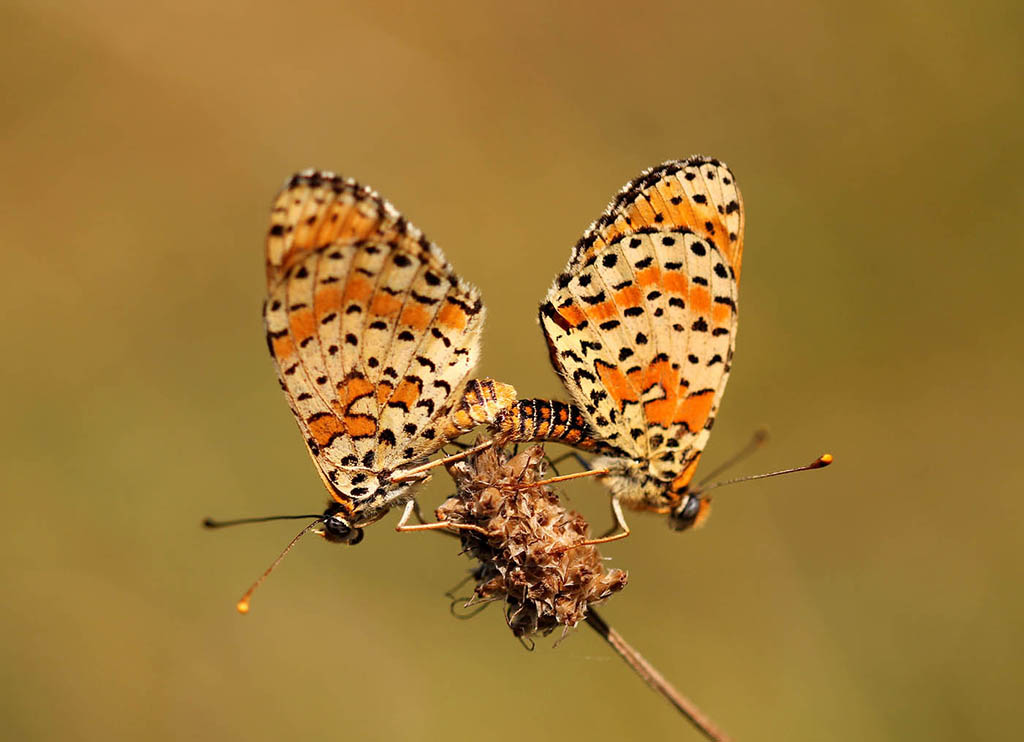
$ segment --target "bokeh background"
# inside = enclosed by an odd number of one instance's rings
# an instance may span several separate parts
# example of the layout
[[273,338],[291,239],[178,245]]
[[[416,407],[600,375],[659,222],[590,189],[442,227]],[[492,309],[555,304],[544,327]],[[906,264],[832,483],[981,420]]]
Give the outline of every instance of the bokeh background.
[[[604,550],[632,579],[603,615],[737,739],[936,740],[1019,739],[1024,656],[1021,340],[1021,6],[1009,2],[517,3],[180,2],[5,2],[0,10],[0,117],[3,363],[0,721],[9,739],[522,739],[698,738],[586,628],[526,653],[493,608],[468,622],[453,619],[445,595],[470,565],[449,539],[374,527],[357,549],[304,541],[258,595],[248,618],[234,614],[234,601],[298,528],[289,523],[204,533],[200,518],[318,510],[325,497],[276,384],[261,330],[262,244],[271,196],[292,171],[311,166],[333,169],[375,186],[441,245],[460,273],[481,287],[490,309],[481,372],[514,383],[523,395],[560,395],[533,313],[576,238],[616,190],[647,165],[701,151],[732,165],[749,208],[740,336],[733,376],[704,465],[724,460],[765,424],[773,441],[737,474],[803,463],[828,449],[838,458],[832,469],[723,490],[707,529],[672,535],[660,518],[633,515],[634,537]],[[604,527],[608,500],[597,483],[566,485],[572,504]],[[420,496],[429,510],[449,491],[439,476]]]

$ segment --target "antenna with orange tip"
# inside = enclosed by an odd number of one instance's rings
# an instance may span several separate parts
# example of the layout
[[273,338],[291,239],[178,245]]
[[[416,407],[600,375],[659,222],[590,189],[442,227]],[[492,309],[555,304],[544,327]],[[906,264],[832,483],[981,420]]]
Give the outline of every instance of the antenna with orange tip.
[[249,612],[251,597],[254,592],[265,580],[284,558],[287,554],[304,535],[312,529],[323,522],[323,516],[315,516],[317,519],[305,527],[294,537],[280,554],[258,579],[254,582],[242,597],[236,604],[236,608],[239,613],[244,615]]
[[811,463],[803,466],[759,474],[746,476],[730,480],[720,482],[716,482],[699,488],[689,493],[692,496],[699,496],[710,490],[727,485],[767,478],[798,472],[823,468],[829,466],[834,460],[832,454],[828,453],[824,453]]
[[767,428],[759,428],[754,433],[750,441],[738,452],[710,472],[699,482],[698,486],[701,486],[707,482],[712,480],[748,457],[759,449],[768,439],[769,436]]

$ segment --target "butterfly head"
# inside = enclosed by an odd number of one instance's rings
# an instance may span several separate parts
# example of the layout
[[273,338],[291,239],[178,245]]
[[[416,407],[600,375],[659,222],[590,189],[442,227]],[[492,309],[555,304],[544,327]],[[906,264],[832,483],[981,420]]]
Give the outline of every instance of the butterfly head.
[[624,457],[599,457],[592,462],[593,467],[608,469],[608,474],[599,477],[622,504],[633,509],[650,510],[669,514],[668,524],[672,530],[681,531],[702,525],[710,513],[710,498],[699,493],[687,491],[693,467],[689,467],[680,475],[669,481],[651,472],[646,462]]
[[351,515],[338,502],[331,502],[323,514],[322,526],[316,530],[328,542],[352,545],[358,544],[363,538],[363,528],[354,526]]
[[430,475],[425,473],[406,479],[396,479],[391,472],[379,472],[368,469],[346,468],[340,467],[324,475],[333,498],[323,515],[323,526],[317,530],[327,541],[354,545],[363,539],[362,528],[377,521],[389,512],[391,508],[408,500],[408,492],[413,485],[426,481]]
[[710,514],[710,498],[698,490],[691,490],[690,485],[699,457],[692,460],[690,464],[676,477],[668,484],[667,491],[673,503],[669,513],[669,527],[675,531],[682,531],[703,525]]
[[670,512],[668,522],[670,529],[677,531],[687,530],[693,527],[698,527],[702,525],[710,514],[710,499],[696,494],[684,494],[678,505],[674,506]]

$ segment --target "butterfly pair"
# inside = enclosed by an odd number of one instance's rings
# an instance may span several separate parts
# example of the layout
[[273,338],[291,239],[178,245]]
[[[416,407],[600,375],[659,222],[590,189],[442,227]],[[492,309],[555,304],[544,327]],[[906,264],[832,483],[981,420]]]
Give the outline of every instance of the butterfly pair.
[[499,442],[558,441],[595,455],[593,472],[609,487],[620,536],[628,534],[621,507],[666,513],[673,528],[685,529],[707,516],[708,500],[692,490],[691,482],[726,386],[735,343],[744,222],[742,200],[730,169],[718,160],[698,156],[653,167],[626,185],[575,246],[566,270],[556,279],[539,311],[552,362],[572,401],[517,400],[514,388],[489,379],[469,380],[478,359],[484,312],[480,292],[457,276],[438,248],[373,191],[330,173],[307,171],[293,177],[274,202],[266,251],[268,294],[265,310],[267,339],[280,381],[315,464],[333,500],[313,524],[330,540],[357,544],[365,526],[383,517],[393,506],[406,505],[399,530],[445,527],[445,523],[405,525],[416,509],[411,488],[429,478],[429,469],[477,450],[429,461],[443,446],[479,424],[491,427]]

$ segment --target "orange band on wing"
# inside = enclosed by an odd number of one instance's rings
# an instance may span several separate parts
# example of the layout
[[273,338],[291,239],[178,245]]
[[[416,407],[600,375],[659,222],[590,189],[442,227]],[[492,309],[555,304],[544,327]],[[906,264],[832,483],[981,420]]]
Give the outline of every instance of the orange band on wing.
[[292,335],[300,340],[300,341],[315,334],[315,324],[312,309],[306,308],[289,313],[289,318],[290,330]]
[[399,299],[384,292],[380,292],[374,298],[371,305],[370,312],[375,315],[382,316],[389,316],[396,313],[401,309],[402,303]]
[[398,386],[392,395],[390,401],[394,403],[401,403],[405,405],[407,410],[412,408],[412,407],[418,399],[420,394],[420,388],[414,383],[404,380],[398,384]]
[[625,402],[638,402],[639,398],[635,390],[626,376],[619,368],[597,361],[595,367],[605,388],[613,399],[617,402],[620,409],[624,407]]
[[417,329],[424,329],[430,324],[431,316],[423,307],[418,304],[410,304],[403,311],[400,318],[400,323],[404,325]]
[[380,381],[376,388],[376,399],[379,406],[383,405],[391,396],[394,390],[394,386],[387,381]]
[[343,300],[344,303],[354,302],[365,303],[373,291],[373,287],[366,278],[357,275],[351,277],[346,285]]
[[703,315],[709,314],[711,308],[711,297],[709,291],[705,288],[701,286],[695,286],[690,290],[689,297],[689,303],[691,310]]
[[273,353],[275,358],[279,359],[279,362],[289,358],[295,353],[295,346],[289,335],[283,335],[272,339]]
[[586,320],[586,316],[582,310],[576,305],[560,306],[557,311],[568,323],[572,327],[577,327]]
[[640,305],[642,298],[640,287],[634,284],[626,287],[616,293],[614,299],[616,305],[621,309],[635,307]]
[[448,301],[438,314],[438,320],[440,324],[450,329],[463,330],[467,322],[467,315],[459,306]]
[[599,323],[604,321],[619,314],[619,310],[614,301],[604,301],[586,310],[587,317],[591,320]]
[[[663,396],[644,402],[644,416],[650,421],[668,429],[679,403],[679,372],[672,368],[669,360],[660,360],[645,369],[634,371],[631,377],[635,384],[643,390],[649,390],[656,384],[661,390]],[[649,396],[651,392],[646,392],[644,396]]]
[[661,287],[661,270],[657,267],[651,267],[641,271],[636,274],[636,284],[640,287],[645,287],[653,285]]
[[664,290],[677,295],[686,296],[688,291],[688,282],[686,276],[680,271],[666,271],[664,274],[662,284]]
[[357,208],[353,210],[343,226],[339,231],[339,239],[347,242],[354,241],[376,230],[380,223],[378,219],[372,216],[368,217],[360,212]]
[[315,313],[318,319],[323,315],[330,312],[338,310],[342,304],[342,294],[339,288],[333,285],[322,287],[315,293],[314,304]]
[[707,421],[712,409],[715,395],[712,389],[688,396],[679,409],[679,413],[675,421],[677,423],[685,423],[691,432],[696,432],[702,429]]
[[312,436],[319,446],[323,447],[328,445],[333,435],[346,433],[346,425],[338,418],[332,415],[326,415],[312,420],[308,424],[310,432]]
[[362,376],[353,376],[345,381],[338,384],[338,400],[342,410],[346,413],[355,401],[363,397],[373,394],[375,389],[372,383]]
[[347,415],[344,420],[346,430],[349,436],[355,438],[375,436],[377,430],[377,425],[375,420],[369,415]]

